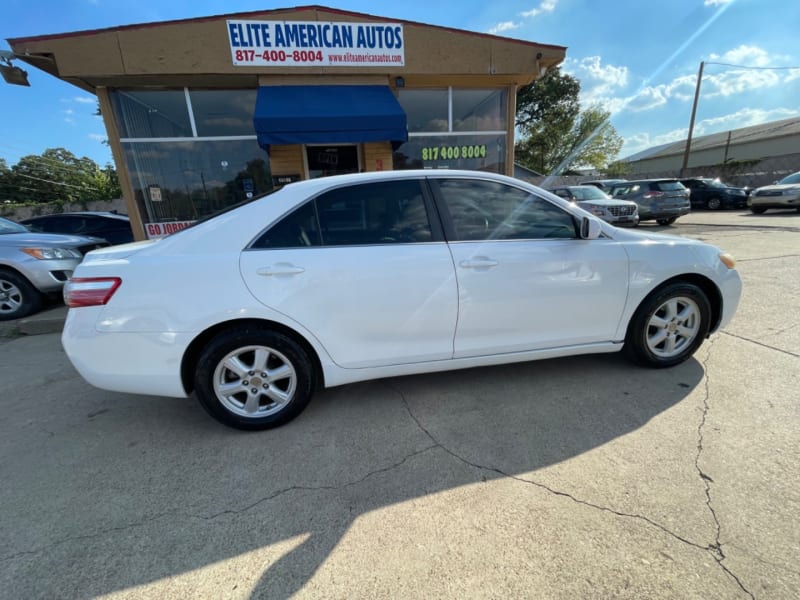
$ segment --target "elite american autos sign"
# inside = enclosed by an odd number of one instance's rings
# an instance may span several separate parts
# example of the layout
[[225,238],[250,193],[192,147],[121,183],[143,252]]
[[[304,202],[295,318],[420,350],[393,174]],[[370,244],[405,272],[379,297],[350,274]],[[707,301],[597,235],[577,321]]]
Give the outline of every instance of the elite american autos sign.
[[275,66],[285,66],[400,67],[404,66],[404,48],[403,25],[396,23],[365,23],[229,20],[226,23],[233,65],[266,67]]

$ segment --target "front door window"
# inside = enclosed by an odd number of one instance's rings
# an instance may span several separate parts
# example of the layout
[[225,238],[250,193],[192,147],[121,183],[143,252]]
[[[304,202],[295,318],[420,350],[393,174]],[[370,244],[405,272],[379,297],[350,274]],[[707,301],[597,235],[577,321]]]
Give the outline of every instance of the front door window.
[[306,146],[306,155],[309,179],[321,177],[359,172],[358,145],[347,145],[329,146]]

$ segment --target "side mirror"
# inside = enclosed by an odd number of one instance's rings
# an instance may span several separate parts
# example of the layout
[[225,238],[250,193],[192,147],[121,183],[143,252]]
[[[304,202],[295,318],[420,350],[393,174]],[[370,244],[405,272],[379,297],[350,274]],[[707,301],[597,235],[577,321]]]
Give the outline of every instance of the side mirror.
[[598,239],[602,231],[602,225],[598,220],[588,217],[583,217],[581,222],[580,231],[580,237],[583,239]]

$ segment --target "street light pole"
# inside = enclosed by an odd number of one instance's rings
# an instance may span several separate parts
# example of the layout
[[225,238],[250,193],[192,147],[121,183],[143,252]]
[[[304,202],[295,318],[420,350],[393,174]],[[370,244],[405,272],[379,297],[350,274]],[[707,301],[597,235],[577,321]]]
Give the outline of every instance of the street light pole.
[[685,177],[685,172],[687,168],[696,114],[700,91],[704,66],[704,61],[701,61],[698,74],[694,99],[691,115],[689,129],[680,175],[681,177]]

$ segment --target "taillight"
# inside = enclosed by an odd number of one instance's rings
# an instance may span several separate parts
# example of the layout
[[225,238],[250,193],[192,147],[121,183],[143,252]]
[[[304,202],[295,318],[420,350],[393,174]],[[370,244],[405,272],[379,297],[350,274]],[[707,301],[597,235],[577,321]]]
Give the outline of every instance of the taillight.
[[658,191],[652,191],[644,194],[643,198],[647,199],[659,197],[664,195],[664,192]]
[[104,305],[109,301],[121,284],[121,279],[117,277],[110,277],[106,278],[72,278],[64,285],[63,292],[64,303],[71,308]]

